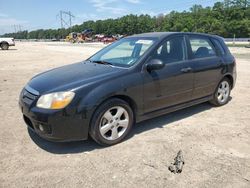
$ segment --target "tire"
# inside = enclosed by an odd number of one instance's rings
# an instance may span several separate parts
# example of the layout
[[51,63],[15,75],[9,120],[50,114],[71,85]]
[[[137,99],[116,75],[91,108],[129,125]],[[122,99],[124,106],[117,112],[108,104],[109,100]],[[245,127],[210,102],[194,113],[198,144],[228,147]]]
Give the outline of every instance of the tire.
[[9,44],[5,42],[1,44],[1,49],[4,50],[8,50],[9,48]]
[[232,88],[230,80],[227,78],[223,78],[218,85],[214,93],[213,98],[213,99],[209,102],[215,106],[221,106],[227,104],[230,98],[231,88]]
[[133,125],[134,121],[134,115],[132,110],[130,106],[124,101],[120,99],[114,98],[105,102],[99,106],[92,117],[89,134],[98,144],[105,146],[109,146],[114,145],[120,142],[127,136]]

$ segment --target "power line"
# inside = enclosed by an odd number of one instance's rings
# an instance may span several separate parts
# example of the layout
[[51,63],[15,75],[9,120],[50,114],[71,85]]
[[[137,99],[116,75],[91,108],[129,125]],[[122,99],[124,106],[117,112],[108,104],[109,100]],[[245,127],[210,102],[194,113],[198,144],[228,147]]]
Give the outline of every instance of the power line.
[[71,27],[72,25],[72,18],[76,18],[75,17],[70,11],[63,11],[61,10],[59,14],[60,14],[60,18],[61,28]]
[[15,34],[17,30],[16,28],[16,25],[13,25],[14,30]]
[[20,25],[12,25],[14,29],[14,31],[15,33],[20,32],[22,32],[22,28],[23,26],[19,24]]

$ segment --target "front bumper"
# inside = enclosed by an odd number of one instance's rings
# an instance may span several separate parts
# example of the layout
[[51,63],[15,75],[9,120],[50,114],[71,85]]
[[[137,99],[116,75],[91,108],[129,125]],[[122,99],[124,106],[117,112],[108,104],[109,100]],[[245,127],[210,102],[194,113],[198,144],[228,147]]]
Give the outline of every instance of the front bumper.
[[22,112],[24,120],[28,127],[33,131],[43,138],[53,141],[65,141],[86,140],[88,137],[88,130],[89,120],[81,113],[77,113],[77,110],[71,109],[73,108],[67,109],[67,108],[60,110],[52,110],[37,108],[35,105],[37,101],[33,101],[30,105],[25,101],[21,94],[19,101],[19,106]]

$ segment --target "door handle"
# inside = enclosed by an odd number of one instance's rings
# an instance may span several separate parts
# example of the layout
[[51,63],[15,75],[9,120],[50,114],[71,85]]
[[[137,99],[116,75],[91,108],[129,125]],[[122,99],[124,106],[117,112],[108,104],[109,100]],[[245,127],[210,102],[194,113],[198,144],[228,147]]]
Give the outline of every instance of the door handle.
[[181,72],[186,73],[193,71],[192,70],[192,68],[190,67],[185,68],[181,69]]

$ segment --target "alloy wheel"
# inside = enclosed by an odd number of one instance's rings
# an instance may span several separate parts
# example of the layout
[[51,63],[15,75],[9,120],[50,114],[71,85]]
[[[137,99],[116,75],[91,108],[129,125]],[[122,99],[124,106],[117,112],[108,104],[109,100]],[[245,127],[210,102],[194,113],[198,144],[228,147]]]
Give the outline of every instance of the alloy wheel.
[[217,99],[220,104],[222,104],[226,102],[229,96],[230,90],[230,86],[228,82],[226,81],[222,81],[219,86],[217,92]]
[[129,117],[128,113],[126,109],[120,106],[116,106],[109,109],[105,112],[101,118],[99,126],[99,130],[102,137],[108,140],[110,140],[112,141],[117,139],[121,137],[126,131],[129,125]]

